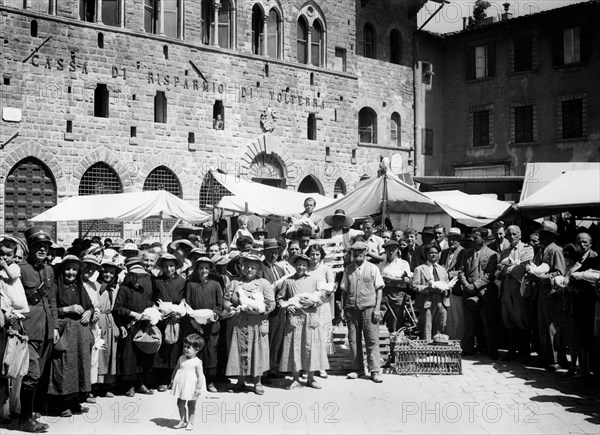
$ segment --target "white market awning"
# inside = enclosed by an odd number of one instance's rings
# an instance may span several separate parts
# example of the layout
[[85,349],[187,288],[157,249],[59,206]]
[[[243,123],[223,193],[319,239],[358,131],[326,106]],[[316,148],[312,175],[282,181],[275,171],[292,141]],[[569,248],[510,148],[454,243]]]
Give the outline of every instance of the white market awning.
[[449,215],[459,223],[471,227],[477,227],[487,225],[505,213],[511,207],[510,203],[491,198],[485,195],[470,195],[458,190],[447,191],[425,192],[423,193],[434,201]]

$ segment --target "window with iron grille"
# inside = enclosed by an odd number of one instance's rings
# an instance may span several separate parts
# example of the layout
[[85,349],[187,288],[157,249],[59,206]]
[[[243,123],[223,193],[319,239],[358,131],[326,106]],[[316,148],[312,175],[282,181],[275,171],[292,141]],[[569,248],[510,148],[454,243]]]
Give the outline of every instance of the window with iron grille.
[[212,212],[212,206],[216,206],[224,196],[232,195],[233,194],[214,178],[211,172],[208,172],[205,176],[199,194],[199,208],[204,211]]
[[[176,175],[168,168],[164,166],[159,166],[152,171],[145,180],[142,191],[153,191],[164,190],[182,199],[182,190],[181,185]],[[151,233],[159,236],[160,230],[160,222],[155,219],[145,219],[142,224],[143,232],[146,237]],[[163,228],[168,229],[172,227],[176,221],[175,219],[165,219]]]
[[[117,174],[110,166],[103,162],[98,162],[90,167],[84,174],[81,179],[78,192],[79,196],[110,194],[122,193],[123,189],[122,184]],[[90,237],[95,236],[117,238],[121,238],[123,234],[123,225],[120,223],[115,224],[104,221],[95,220],[93,221],[80,221],[79,226],[80,237]]]

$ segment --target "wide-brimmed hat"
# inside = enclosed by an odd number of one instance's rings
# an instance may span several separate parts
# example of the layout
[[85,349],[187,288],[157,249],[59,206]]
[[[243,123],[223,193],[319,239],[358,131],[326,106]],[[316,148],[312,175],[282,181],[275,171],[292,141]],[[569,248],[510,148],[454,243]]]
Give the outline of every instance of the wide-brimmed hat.
[[70,254],[64,256],[58,264],[57,266],[60,268],[64,268],[68,263],[74,263],[81,264],[81,259],[78,257],[74,255]]
[[173,255],[168,253],[162,253],[158,259],[156,263],[157,267],[162,268],[165,261],[174,261],[176,264],[177,269],[179,269],[183,267],[183,263],[180,259]]
[[211,259],[215,265],[216,266],[226,266],[231,260],[232,259],[228,255],[222,256],[218,254],[211,258]]
[[427,226],[423,228],[423,230],[418,234],[424,235],[422,234],[428,235],[432,235],[432,236],[436,235],[434,233],[433,227],[429,226]]
[[382,246],[384,249],[390,247],[398,248],[399,246],[398,242],[390,239],[391,240],[386,241]]
[[263,262],[263,259],[259,256],[255,254],[247,253],[243,253],[245,254],[242,254],[238,257],[241,264],[243,265],[248,262],[256,262],[261,264],[262,266]]
[[345,211],[342,209],[336,209],[333,215],[329,215],[324,218],[324,222],[329,226],[333,226],[333,218],[338,217],[342,217],[345,219],[343,227],[349,227],[353,225],[354,221],[354,219],[348,216],[346,216]]
[[137,263],[133,265],[128,269],[128,273],[141,274],[148,274],[148,273],[144,267],[142,266],[144,265],[138,264]]
[[192,263],[196,257],[201,256],[208,256],[208,254],[205,250],[201,248],[196,247],[187,253],[187,257]]
[[103,269],[108,266],[109,267],[114,267],[118,269],[121,271],[125,268],[116,262],[111,260],[105,260],[103,259],[100,264],[101,264],[102,269]]
[[93,265],[97,267],[97,268],[101,268],[101,264],[97,257],[93,255],[87,254],[89,255],[84,255],[81,261],[83,263]]
[[550,233],[556,235],[558,235],[558,228],[556,223],[551,221],[543,221],[540,228],[539,227],[538,232],[545,232]]
[[110,262],[115,262],[118,257],[118,252],[115,250],[111,248],[105,248],[103,254],[102,258],[100,261],[101,263]]
[[358,240],[349,248],[354,251],[362,250],[366,250],[368,247],[368,246],[365,241],[359,240]]
[[191,249],[197,248],[197,246],[187,239],[179,239],[174,241],[169,244],[169,247],[174,250],[180,245],[185,245],[185,246],[190,248]]
[[298,260],[304,260],[310,263],[310,261],[309,257],[303,254],[300,254],[293,256],[289,261],[290,264],[295,267],[296,264]]
[[133,243],[126,243],[121,249],[120,251],[122,252],[126,251],[133,252],[139,252],[139,250],[137,246]]
[[265,239],[263,242],[263,251],[270,250],[279,250],[280,248],[279,244],[275,238],[271,238],[269,239]]
[[141,257],[137,256],[133,256],[126,259],[125,258],[124,264],[127,270],[129,271],[133,266],[138,265],[142,266],[143,268],[143,263]]
[[464,237],[459,228],[453,227],[451,228],[450,228],[446,236],[448,237],[446,238],[456,238],[461,239]]
[[33,226],[25,231],[25,237],[28,245],[38,242],[47,242],[51,244],[53,243],[51,236],[51,231],[48,227],[40,226]]

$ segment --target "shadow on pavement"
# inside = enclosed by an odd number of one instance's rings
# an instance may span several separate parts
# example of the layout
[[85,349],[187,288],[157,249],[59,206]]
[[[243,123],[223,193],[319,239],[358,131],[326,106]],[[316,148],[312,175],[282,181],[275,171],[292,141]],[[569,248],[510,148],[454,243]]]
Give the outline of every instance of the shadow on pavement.
[[[500,373],[508,373],[515,377],[525,380],[525,385],[532,388],[542,390],[530,398],[531,402],[544,403],[555,403],[564,407],[567,412],[582,414],[587,416],[586,421],[600,426],[600,376],[595,376],[577,379],[571,376],[566,376],[566,369],[551,373],[546,371],[542,368],[516,362],[507,362],[484,360],[474,357],[468,357],[477,365],[491,365]],[[543,394],[543,390],[553,390],[553,394]]]
[[175,425],[179,423],[179,420],[175,419],[161,418],[154,418],[150,420],[152,422],[158,426],[168,428],[174,428]]

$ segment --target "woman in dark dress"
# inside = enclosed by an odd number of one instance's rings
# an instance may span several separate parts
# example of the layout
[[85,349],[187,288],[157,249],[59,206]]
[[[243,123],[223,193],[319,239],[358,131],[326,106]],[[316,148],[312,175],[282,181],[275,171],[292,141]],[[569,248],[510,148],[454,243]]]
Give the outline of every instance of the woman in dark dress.
[[[209,275],[214,266],[213,262],[209,257],[205,256],[196,258],[193,268],[192,278],[187,283],[185,294],[185,299],[192,309],[209,309],[215,312],[216,316],[220,316],[223,308],[223,290],[217,281],[209,279]],[[200,325],[188,316],[185,323],[185,331],[184,336],[194,332],[200,334],[204,340],[205,346],[198,355],[203,363],[204,373],[207,384],[207,390],[212,393],[217,391],[214,385],[214,381],[217,369],[217,351],[219,340],[219,335],[221,326],[219,320],[215,322],[210,321],[204,325]]]
[[89,325],[94,313],[94,307],[87,293],[83,288],[80,277],[80,270],[81,264],[79,258],[72,255],[67,255],[57,268],[57,307],[59,322],[59,330],[61,337],[54,351],[50,371],[50,380],[48,393],[52,398],[48,401],[53,404],[62,417],[70,417],[75,413],[79,413],[85,410],[80,404],[91,391],[91,353],[93,342],[93,337]]
[[120,338],[117,357],[118,363],[117,371],[123,384],[127,390],[125,395],[132,398],[136,392],[142,394],[154,394],[146,385],[153,363],[154,355],[145,354],[132,342],[137,331],[148,321],[142,314],[145,309],[152,306],[153,285],[151,276],[144,268],[140,261],[129,264],[129,271],[119,289],[115,303],[113,313],[120,330]]
[[[179,334],[178,338],[171,333],[168,335],[164,333],[168,326],[171,331],[179,331],[181,316],[173,311],[157,325],[163,336],[163,340],[159,351],[155,354],[154,363],[154,367],[156,371],[159,392],[167,391],[170,382],[173,369],[177,366],[177,362],[182,353],[182,345],[184,334]],[[158,304],[159,300],[163,302],[170,302],[177,305],[183,300],[184,296],[186,281],[182,276],[177,274],[177,270],[181,269],[183,264],[178,258],[171,254],[163,253],[159,258],[156,264],[161,273],[158,277],[154,279],[154,292],[153,301]],[[177,338],[175,342],[167,342]]]

